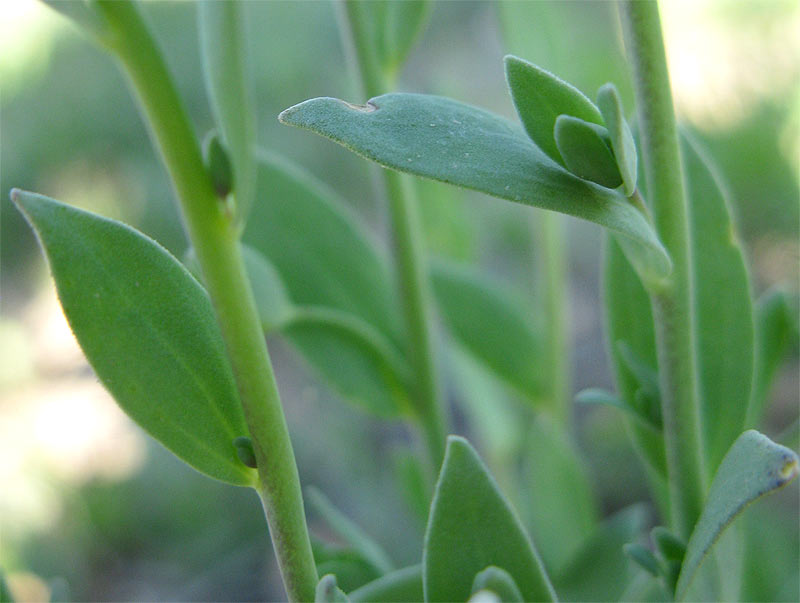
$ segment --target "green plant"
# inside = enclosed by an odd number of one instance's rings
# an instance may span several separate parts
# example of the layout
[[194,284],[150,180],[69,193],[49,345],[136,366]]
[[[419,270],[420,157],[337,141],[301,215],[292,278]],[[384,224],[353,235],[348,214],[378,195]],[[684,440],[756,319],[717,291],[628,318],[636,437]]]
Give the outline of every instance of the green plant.
[[[603,559],[627,598],[726,598],[735,588],[736,531],[721,532],[748,503],[792,480],[798,473],[796,454],[754,431],[788,328],[791,318],[786,297],[771,298],[759,312],[765,328],[755,329],[748,276],[724,197],[701,152],[675,126],[656,4],[628,3],[620,5],[637,94],[639,144],[627,124],[617,88],[605,84],[594,103],[574,87],[520,58],[506,58],[506,77],[523,129],[494,114],[442,97],[388,93],[430,7],[424,2],[346,2],[340,5],[343,27],[367,102],[359,106],[332,98],[311,99],[281,113],[281,122],[315,131],[388,168],[377,175],[389,207],[392,254],[388,256],[332,193],[278,155],[254,150],[254,128],[237,3],[201,3],[198,8],[206,80],[219,132],[208,137],[203,154],[160,52],[135,4],[99,1],[56,4],[121,61],[173,181],[192,248],[183,265],[147,237],[123,225],[31,193],[14,190],[11,196],[36,231],[48,259],[66,316],[98,376],[130,417],[184,461],[216,479],[256,489],[262,501],[288,597],[292,600],[537,600],[611,598],[594,580]],[[546,217],[541,230],[548,329],[543,333],[514,297],[476,269],[425,259],[414,181],[404,171],[597,223],[609,232],[605,274],[607,323],[619,394],[589,389],[578,400],[618,407],[647,466],[652,492],[665,524],[652,530],[653,550],[638,543],[642,514],[633,508],[603,523],[569,431],[563,300],[563,243],[558,222]],[[389,555],[320,493],[310,490],[307,500],[349,547],[337,551],[309,537],[295,461],[263,334],[281,332],[343,398],[381,417],[404,417],[422,433],[426,454],[405,456],[399,466],[410,506],[428,517],[421,565],[396,570]],[[474,449],[463,438],[449,437],[433,325],[434,301],[455,342],[451,361],[468,397],[481,387],[477,372],[489,369],[525,402],[517,413],[527,483],[515,484],[526,503],[532,539]],[[622,549],[642,568],[628,576]]]

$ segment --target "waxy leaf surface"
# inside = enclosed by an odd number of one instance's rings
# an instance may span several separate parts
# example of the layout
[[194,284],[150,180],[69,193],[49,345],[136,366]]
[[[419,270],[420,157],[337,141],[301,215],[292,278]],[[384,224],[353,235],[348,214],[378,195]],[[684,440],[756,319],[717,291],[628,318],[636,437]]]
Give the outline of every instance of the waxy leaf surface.
[[475,451],[465,439],[455,436],[449,436],[444,461],[436,488],[426,532],[423,556],[423,576],[426,601],[466,601],[470,596],[473,579],[476,574],[491,565],[503,567],[514,579],[526,601],[552,601],[556,598],[541,561],[519,520]]
[[783,446],[776,444],[755,430],[748,430],[737,439],[723,459],[712,482],[704,508],[688,542],[683,565],[676,589],[676,600],[681,600],[686,592],[699,567],[724,530],[747,505],[759,498],[785,485],[798,476],[798,457],[794,452]]
[[336,141],[351,150],[386,167],[480,191],[500,198],[564,213],[603,225],[625,239],[626,253],[631,254],[638,268],[651,275],[664,276],[671,270],[670,260],[645,217],[620,193],[583,180],[571,174],[548,158],[517,125],[484,110],[442,97],[414,94],[388,94],[371,99],[366,105],[358,106],[333,98],[311,99],[285,110],[279,117],[283,123],[305,128]]
[[14,191],[12,197],[35,229],[48,258],[64,312],[73,331],[96,374],[125,412],[153,437],[194,468],[220,480],[239,485],[252,485],[255,472],[241,464],[232,440],[248,434],[233,377],[209,299],[201,286],[178,261],[158,244],[124,224],[97,216],[36,194]]

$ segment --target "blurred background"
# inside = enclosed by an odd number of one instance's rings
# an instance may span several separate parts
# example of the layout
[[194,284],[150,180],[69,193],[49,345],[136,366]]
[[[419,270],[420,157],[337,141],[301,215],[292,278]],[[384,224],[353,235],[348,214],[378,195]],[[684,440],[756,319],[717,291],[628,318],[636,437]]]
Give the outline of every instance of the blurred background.
[[[14,588],[28,600],[271,600],[282,596],[259,501],[250,491],[223,485],[199,475],[147,437],[121,413],[93,377],[61,313],[50,278],[31,231],[7,199],[10,187],[31,189],[136,226],[181,258],[186,246],[170,188],[118,66],[60,16],[33,0],[0,3],[0,530],[0,562]],[[756,295],[778,284],[797,289],[800,233],[800,36],[800,8],[795,1],[669,1],[661,6],[677,109],[682,121],[712,153],[728,188],[751,268]],[[516,119],[502,71],[502,56],[510,50],[558,74],[592,96],[605,81],[615,81],[630,113],[634,101],[624,65],[615,11],[611,3],[517,3],[438,1],[400,80],[399,90],[446,95]],[[311,134],[279,125],[278,112],[311,96],[334,96],[360,103],[342,51],[334,8],[329,2],[247,2],[246,8],[260,144],[301,164],[340,193],[378,234],[383,234],[383,209],[374,199],[366,163],[341,148]],[[293,350],[278,337],[269,341],[304,484],[316,485],[390,550],[399,566],[418,562],[424,526],[403,504],[389,466],[392,450],[409,439],[402,425],[373,419],[343,404],[309,373]],[[529,209],[433,183],[419,185],[429,253],[483,265],[525,296],[532,288]],[[593,225],[568,220],[573,392],[592,386],[612,388],[603,339],[599,284],[602,231]],[[616,416],[602,410],[576,411],[576,436],[606,514],[647,496],[642,472]],[[213,125],[202,79],[194,7],[189,3],[148,3],[145,7],[200,137]],[[787,568],[797,567],[797,486],[765,502],[764,540],[787,551]],[[764,432],[774,437],[798,418],[798,361],[796,349],[779,374]],[[482,447],[481,434],[472,433],[465,410],[452,401],[458,428]]]

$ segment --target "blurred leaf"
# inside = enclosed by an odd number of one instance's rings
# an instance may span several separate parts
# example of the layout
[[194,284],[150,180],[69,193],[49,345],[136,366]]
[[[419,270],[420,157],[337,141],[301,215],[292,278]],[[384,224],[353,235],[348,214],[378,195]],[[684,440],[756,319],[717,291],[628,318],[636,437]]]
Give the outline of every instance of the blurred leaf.
[[298,350],[314,370],[319,373],[344,400],[362,409],[383,417],[394,417],[408,413],[411,408],[409,400],[410,370],[405,361],[384,336],[373,327],[356,316],[327,308],[297,306],[291,317],[281,331]]
[[545,414],[539,412],[527,429],[523,461],[523,491],[521,507],[532,535],[546,567],[555,573],[564,566],[578,551],[597,524],[598,516],[597,505],[586,469],[575,448],[565,432]]
[[647,220],[620,192],[607,189],[577,178],[545,157],[517,126],[492,113],[442,97],[413,94],[388,94],[371,99],[366,105],[358,106],[333,98],[311,99],[285,110],[279,117],[283,123],[305,128],[335,141],[353,151],[386,167],[484,192],[501,198],[568,214],[603,225],[621,236],[625,241],[626,253],[632,254],[638,268],[651,277],[662,277],[670,272],[671,266],[669,258]]
[[237,219],[243,224],[249,213],[255,189],[256,169],[254,160],[255,116],[249,84],[251,80],[246,70],[246,42],[245,38],[244,3],[229,0],[224,2],[199,2],[197,6],[200,43],[206,87],[215,117],[233,164],[233,191],[237,205]]
[[254,472],[239,461],[232,440],[248,433],[233,376],[209,299],[201,286],[177,261],[155,242],[121,223],[97,216],[36,194],[14,190],[11,197],[35,229],[48,258],[65,315],[92,367],[123,410],[153,437],[194,468],[220,480],[244,486],[253,484]]
[[418,455],[404,447],[393,451],[392,456],[393,466],[401,494],[416,517],[424,521],[426,520],[432,494],[431,487],[432,482],[428,477]]
[[356,589],[377,579],[380,575],[371,564],[364,560],[362,556],[349,549],[344,549],[338,557],[328,559],[317,563],[317,571],[318,575],[332,574],[336,576],[339,588],[345,592]]
[[336,577],[332,574],[327,574],[321,578],[316,588],[315,599],[315,603],[345,603],[349,602],[347,595],[338,587]]
[[395,567],[384,550],[356,524],[339,511],[318,489],[311,487],[306,490],[306,500],[313,509],[322,516],[330,528],[366,560],[381,574],[391,572]]
[[212,185],[217,195],[220,199],[224,199],[230,194],[234,187],[233,170],[228,153],[220,140],[216,130],[212,130],[207,135],[203,142],[203,149],[204,163],[212,182]]
[[43,0],[45,4],[65,17],[71,20],[88,34],[96,40],[103,43],[109,35],[107,24],[102,14],[87,2],[83,1]]
[[623,551],[624,545],[637,539],[644,527],[647,516],[642,505],[637,505],[622,510],[598,525],[572,560],[560,571],[554,575],[554,583],[562,601],[617,601],[622,594],[632,574],[629,561]]
[[483,590],[487,590],[497,595],[500,601],[504,603],[512,603],[523,602],[524,600],[513,578],[504,569],[494,566],[490,566],[476,574],[472,586],[472,595]]
[[573,86],[545,70],[515,56],[509,55],[504,58],[506,78],[515,107],[525,129],[531,140],[552,159],[558,163],[565,165],[554,137],[554,130],[558,115],[568,115],[594,124],[603,125],[602,117],[597,107],[582,93]]
[[727,201],[707,161],[688,138],[682,137],[682,155],[687,187],[694,287],[694,308],[699,387],[707,470],[712,474],[733,442],[743,430],[752,386],[754,359],[753,314],[749,278],[742,251],[730,214]]
[[676,589],[676,601],[683,598],[699,567],[723,531],[747,505],[761,497],[785,485],[798,476],[798,458],[794,452],[773,442],[755,430],[748,430],[739,437],[725,456],[713,479],[704,508],[689,540],[684,562]]
[[641,413],[638,408],[633,408],[623,399],[607,391],[597,388],[589,388],[579,392],[575,397],[575,402],[579,404],[598,405],[614,408],[624,412],[637,421],[638,425],[643,426],[660,433],[661,427],[653,422],[649,417]]
[[[653,367],[657,366],[656,349],[653,318],[648,296],[641,282],[620,249],[618,243],[609,236],[607,240],[604,267],[604,303],[609,354],[614,372],[617,390],[625,405],[633,409],[640,408],[635,394],[641,389],[642,375],[636,375],[631,371],[630,362],[625,361],[619,350],[629,349],[643,363]],[[660,476],[666,477],[666,460],[662,435],[648,426],[629,422],[628,425],[637,450],[652,469]],[[621,348],[618,342],[624,342],[625,347]]]
[[528,311],[495,281],[485,276],[476,269],[443,261],[432,263],[431,272],[433,287],[440,311],[454,337],[477,358],[482,361],[507,383],[513,387],[529,401],[535,403],[541,401],[543,377],[540,372],[541,341]]
[[582,178],[609,188],[615,188],[622,184],[622,178],[608,138],[608,132],[604,127],[567,115],[559,115],[556,121],[554,133],[555,141],[565,165],[570,172]]
[[491,565],[505,568],[514,578],[526,600],[537,601],[555,600],[555,594],[536,551],[515,514],[477,454],[467,441],[457,436],[449,436],[445,458],[435,492],[426,533],[423,555],[425,601],[463,601],[469,598],[473,579],[476,573]]
[[631,131],[625,119],[621,100],[615,86],[609,83],[602,86],[598,92],[597,104],[602,114],[610,139],[611,146],[619,172],[624,183],[624,192],[625,196],[631,196],[636,189],[637,177],[637,150]]
[[375,603],[406,603],[412,601],[424,601],[422,571],[421,565],[415,565],[391,572],[370,583],[363,586],[349,594],[350,600],[354,602]]
[[374,51],[378,58],[384,71],[393,74],[401,67],[408,53],[423,27],[430,11],[430,3],[426,0],[407,0],[400,2],[392,0],[372,0],[367,2],[358,2],[361,15],[368,20],[369,29],[373,32]]
[[762,418],[766,401],[775,375],[790,348],[797,345],[798,337],[796,310],[791,302],[789,293],[778,288],[766,293],[757,301],[755,309],[755,369],[753,389],[749,405],[746,423],[747,427],[758,427]]
[[659,562],[649,549],[638,543],[630,543],[623,546],[623,551],[637,564],[652,575],[657,577],[661,575],[661,568]]
[[336,195],[304,170],[271,153],[260,152],[258,166],[258,203],[254,205],[243,240],[262,253],[278,270],[294,303],[300,305],[323,306],[340,310],[363,319],[401,348],[400,314],[393,280],[385,253],[358,219]]
[[263,328],[267,333],[280,328],[291,319],[294,309],[283,282],[275,267],[258,251],[242,243],[241,249],[245,265],[256,303],[258,314]]
[[657,526],[651,530],[651,538],[656,549],[665,560],[682,562],[685,556],[686,550],[686,543],[676,536],[667,528],[663,526]]
[[9,588],[5,577],[5,573],[2,567],[0,567],[0,603],[14,603],[14,598]]

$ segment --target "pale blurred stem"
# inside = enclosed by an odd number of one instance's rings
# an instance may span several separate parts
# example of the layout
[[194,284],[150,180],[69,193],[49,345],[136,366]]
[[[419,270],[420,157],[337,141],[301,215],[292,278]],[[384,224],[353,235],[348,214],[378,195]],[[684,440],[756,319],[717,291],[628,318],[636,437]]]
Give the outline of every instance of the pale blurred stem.
[[688,538],[702,508],[705,492],[705,477],[700,426],[699,404],[692,325],[690,256],[687,213],[671,90],[657,4],[649,1],[631,1],[620,4],[626,47],[632,64],[645,173],[656,229],[673,262],[673,272],[665,282],[648,286],[654,313],[670,498],[672,528],[682,537]]
[[569,361],[570,349],[568,328],[567,263],[568,251],[564,234],[564,221],[558,213],[537,210],[535,214],[534,241],[538,266],[538,291],[543,294],[544,342],[546,348],[547,384],[548,403],[556,421],[565,429],[568,423],[570,414],[570,399],[569,394],[570,380]]
[[[398,272],[401,297],[409,343],[408,350],[415,377],[414,405],[424,436],[433,468],[437,470],[443,459],[445,438],[445,421],[432,332],[432,311],[431,294],[417,205],[412,182],[405,176],[393,171],[381,169],[381,179],[389,205],[394,256]],[[340,5],[343,29],[347,30],[363,91],[367,99],[388,92],[387,76],[379,65],[361,14],[362,4],[357,0],[349,0]]]
[[154,141],[169,171],[178,199],[189,238],[195,249],[232,365],[258,464],[257,489],[262,501],[287,594],[292,601],[314,600],[317,576],[305,519],[298,472],[274,376],[239,247],[236,227],[217,198],[202,160],[196,137],[161,54],[137,7],[129,2],[103,1],[96,5],[106,19],[110,30],[104,41],[122,63],[132,83]]

